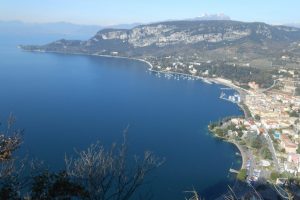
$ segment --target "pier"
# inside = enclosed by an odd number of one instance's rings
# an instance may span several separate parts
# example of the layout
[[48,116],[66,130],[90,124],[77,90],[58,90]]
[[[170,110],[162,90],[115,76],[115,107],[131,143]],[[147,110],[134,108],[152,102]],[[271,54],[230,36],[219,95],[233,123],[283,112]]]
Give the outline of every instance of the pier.
[[232,173],[234,173],[238,174],[240,172],[234,169],[230,168],[230,170],[228,170]]
[[233,90],[233,88],[229,88],[225,87],[227,88],[219,88],[222,90]]
[[241,102],[241,98],[239,94],[230,95],[229,94],[227,98],[226,95],[224,92],[222,92],[219,98],[224,100],[229,101],[233,103],[237,103],[237,104]]

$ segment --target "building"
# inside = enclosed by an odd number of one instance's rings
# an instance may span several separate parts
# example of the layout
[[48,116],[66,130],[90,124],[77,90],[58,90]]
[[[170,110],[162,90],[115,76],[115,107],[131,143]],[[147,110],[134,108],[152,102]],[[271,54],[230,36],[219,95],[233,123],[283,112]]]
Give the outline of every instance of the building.
[[295,154],[293,153],[288,155],[287,160],[284,164],[284,167],[285,171],[286,171],[293,174],[298,174],[296,173],[300,172],[300,154]]
[[258,84],[255,82],[249,82],[248,85],[251,89],[256,90],[260,89],[259,88],[259,84]]
[[281,142],[280,144],[283,149],[285,149],[285,152],[288,153],[293,153],[295,154],[298,147],[295,143],[292,142],[288,136],[289,135],[283,134],[281,136]]

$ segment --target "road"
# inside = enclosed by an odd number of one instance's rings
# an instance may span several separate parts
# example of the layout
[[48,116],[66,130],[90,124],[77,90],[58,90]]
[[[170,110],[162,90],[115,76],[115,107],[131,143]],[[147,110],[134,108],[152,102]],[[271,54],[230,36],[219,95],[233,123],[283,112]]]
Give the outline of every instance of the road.
[[266,92],[271,89],[275,86],[276,86],[277,81],[279,81],[279,79],[275,79],[277,80],[274,80],[273,84],[268,88],[261,90],[262,93]]

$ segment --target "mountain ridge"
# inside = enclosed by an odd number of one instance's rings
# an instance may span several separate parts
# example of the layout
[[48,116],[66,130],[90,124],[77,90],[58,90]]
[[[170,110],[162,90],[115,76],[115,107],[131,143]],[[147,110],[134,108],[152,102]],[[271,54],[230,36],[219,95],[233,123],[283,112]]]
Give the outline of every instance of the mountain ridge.
[[[300,29],[294,27],[271,25],[260,22],[244,22],[229,20],[217,20],[195,21],[183,20],[181,21],[173,21],[159,22],[137,26],[131,29],[104,29],[97,32],[94,36],[87,40],[60,40],[41,46],[21,46],[24,50],[33,51],[47,51],[63,53],[75,53],[99,55],[109,55],[144,59],[150,61],[155,65],[170,65],[178,59],[197,61],[212,61],[230,63],[234,62],[239,65],[256,66],[260,67],[280,65],[285,64],[282,60],[282,56],[288,56],[292,64],[298,65],[300,62],[299,58],[300,50]],[[166,62],[161,58],[170,56],[174,56],[173,60]]]
[[[112,46],[117,43],[123,44],[124,43],[128,44],[127,49],[148,47],[152,45],[158,47],[170,46],[180,44],[186,45],[200,43],[209,43],[232,42],[243,39],[247,39],[256,42],[278,41],[281,42],[290,42],[300,40],[300,29],[298,28],[283,26],[274,26],[258,22],[243,22],[228,20],[224,20],[220,21],[216,20],[210,20],[208,21],[175,21],[159,22],[151,24],[137,26],[131,29],[104,29],[97,32],[93,37],[86,41],[81,42],[81,48],[88,50],[95,51],[96,47],[100,50],[105,50],[101,47],[107,47],[107,43],[111,42]],[[118,51],[117,47],[114,51]]]

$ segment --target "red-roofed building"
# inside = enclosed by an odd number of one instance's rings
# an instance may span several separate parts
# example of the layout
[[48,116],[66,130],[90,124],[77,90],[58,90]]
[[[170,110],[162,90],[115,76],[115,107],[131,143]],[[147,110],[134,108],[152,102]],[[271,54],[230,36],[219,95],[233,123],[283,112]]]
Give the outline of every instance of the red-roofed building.
[[281,136],[281,143],[280,143],[283,149],[284,148],[287,154],[288,153],[293,153],[295,154],[298,147],[295,143],[292,142],[288,136],[289,135],[283,134]]

